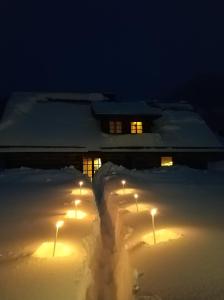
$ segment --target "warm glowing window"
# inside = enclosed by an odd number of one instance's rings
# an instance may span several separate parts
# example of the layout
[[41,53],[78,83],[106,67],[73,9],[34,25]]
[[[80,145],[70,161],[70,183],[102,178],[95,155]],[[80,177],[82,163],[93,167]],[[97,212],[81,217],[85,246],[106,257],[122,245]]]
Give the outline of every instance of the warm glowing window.
[[99,158],[95,158],[94,161],[94,173],[101,167],[102,163],[101,164],[101,159]]
[[117,132],[117,134],[122,133],[122,122],[120,121],[110,121],[109,124],[109,132],[112,133],[116,134]]
[[83,158],[83,174],[89,176],[87,177],[92,177],[92,158]]
[[168,166],[166,167],[171,166],[173,165],[173,159],[170,155],[169,157],[161,157],[161,166]]
[[93,175],[101,166],[102,165],[101,160],[100,158],[83,158],[83,174],[87,175],[88,177],[92,178]]
[[131,122],[131,133],[134,134],[139,134],[143,133],[143,127],[142,122]]

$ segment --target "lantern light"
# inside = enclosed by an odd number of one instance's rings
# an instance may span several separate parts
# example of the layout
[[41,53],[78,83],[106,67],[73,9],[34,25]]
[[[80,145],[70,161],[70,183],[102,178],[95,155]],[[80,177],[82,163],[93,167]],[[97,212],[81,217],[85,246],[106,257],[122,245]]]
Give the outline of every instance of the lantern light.
[[150,212],[152,217],[152,224],[153,232],[154,244],[156,244],[156,240],[155,225],[155,219],[154,221],[155,215],[156,215],[158,210],[156,209],[158,208],[152,208]]
[[127,181],[123,180],[121,181],[123,188],[123,195],[124,193],[124,189],[126,182]]
[[57,221],[56,226],[57,229],[61,228],[64,224],[64,221],[60,220],[61,221]]
[[56,247],[58,236],[59,229],[64,225],[64,221],[62,220],[58,220],[60,221],[57,221],[55,225],[56,227],[55,239],[54,243],[53,252],[53,258],[55,255]]
[[138,195],[136,192],[134,195],[136,206],[137,213],[139,211],[138,206]]
[[73,201],[73,202],[75,206],[75,216],[77,219],[77,207],[81,202],[81,200],[77,199]]
[[79,181],[80,191],[80,196],[82,193],[82,187],[84,183],[82,182],[84,181]]

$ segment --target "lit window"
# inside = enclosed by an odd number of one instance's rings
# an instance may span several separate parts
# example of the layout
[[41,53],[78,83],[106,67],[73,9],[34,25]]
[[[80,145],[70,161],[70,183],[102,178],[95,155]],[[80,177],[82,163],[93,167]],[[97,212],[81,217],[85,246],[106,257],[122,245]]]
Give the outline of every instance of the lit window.
[[92,178],[92,158],[83,158],[83,174],[88,176],[88,177]]
[[161,157],[161,166],[168,167],[173,165],[173,159],[170,155],[169,157]]
[[122,122],[120,121],[110,121],[109,124],[109,132],[112,133],[117,134],[122,133]]
[[102,165],[101,160],[100,158],[83,158],[83,174],[88,176],[88,177],[92,178],[93,175],[101,166]]
[[143,129],[142,122],[131,122],[131,133],[134,134],[139,134],[143,133]]
[[94,173],[101,167],[102,163],[101,164],[101,159],[99,158],[95,158],[94,161]]

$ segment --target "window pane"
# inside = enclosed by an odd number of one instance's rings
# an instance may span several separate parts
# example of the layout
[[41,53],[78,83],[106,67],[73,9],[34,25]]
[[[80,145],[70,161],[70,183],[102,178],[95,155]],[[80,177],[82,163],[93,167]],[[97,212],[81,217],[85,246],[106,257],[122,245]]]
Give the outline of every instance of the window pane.
[[143,133],[143,129],[142,122],[131,122],[131,133],[137,134],[135,133],[139,134]]
[[83,158],[83,174],[87,175],[88,177],[92,178],[93,174],[93,167],[94,169],[94,173],[100,168],[102,163],[101,164],[101,159],[99,158],[94,158],[96,159],[90,158]]
[[168,166],[166,167],[171,166],[173,165],[173,158],[171,157],[161,157],[161,166]]
[[109,132],[112,133],[122,133],[122,122],[120,121],[109,121]]
[[101,160],[100,158],[95,158],[94,161],[94,174],[96,170],[97,171],[101,166],[102,165]]
[[92,178],[92,158],[83,158],[83,173],[89,177]]

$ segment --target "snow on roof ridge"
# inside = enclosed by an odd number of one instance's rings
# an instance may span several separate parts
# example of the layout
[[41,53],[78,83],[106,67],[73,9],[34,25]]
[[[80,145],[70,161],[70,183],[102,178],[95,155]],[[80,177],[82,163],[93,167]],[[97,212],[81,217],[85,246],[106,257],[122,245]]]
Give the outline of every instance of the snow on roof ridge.
[[93,101],[97,101],[110,100],[109,94],[108,93],[98,92],[24,92],[20,91],[18,92],[14,92],[11,94],[11,98],[17,97],[22,98],[22,97],[26,98],[30,98],[38,100],[50,98],[53,99],[59,99],[69,101],[77,101],[84,100]]
[[145,101],[134,101],[136,102],[130,101],[113,101],[103,102],[104,101],[100,102],[92,103],[92,108],[95,114],[98,115],[132,115],[136,114],[143,115],[160,115],[160,111],[159,109],[154,107],[150,107]]

